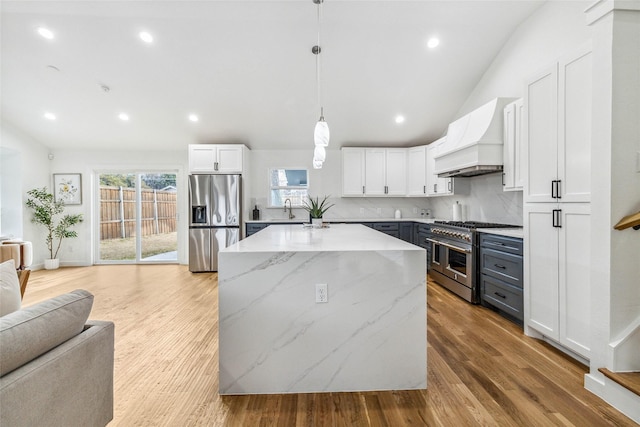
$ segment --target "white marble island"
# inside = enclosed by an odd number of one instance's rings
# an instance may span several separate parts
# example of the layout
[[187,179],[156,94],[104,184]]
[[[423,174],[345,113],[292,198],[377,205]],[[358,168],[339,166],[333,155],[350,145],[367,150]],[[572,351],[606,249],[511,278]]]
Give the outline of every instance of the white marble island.
[[[426,270],[424,249],[360,225],[339,224],[323,229],[304,228],[300,225],[273,225],[219,252],[219,378],[221,394],[295,393],[380,390],[425,389],[427,385],[426,348]],[[328,298],[326,303],[316,303],[316,284],[327,284]]]

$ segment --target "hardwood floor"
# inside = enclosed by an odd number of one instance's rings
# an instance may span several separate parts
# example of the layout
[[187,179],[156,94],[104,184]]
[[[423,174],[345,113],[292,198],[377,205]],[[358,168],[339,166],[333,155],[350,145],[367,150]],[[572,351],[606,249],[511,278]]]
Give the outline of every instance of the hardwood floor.
[[113,320],[116,324],[115,353],[115,416],[110,426],[493,426],[631,426],[636,424],[582,387],[587,368],[542,342],[524,336],[520,328],[487,309],[469,304],[435,284],[428,285],[428,389],[420,391],[232,396],[218,396],[217,273],[190,274],[186,266],[155,265],[151,266],[96,266],[32,272],[24,301],[25,306],[77,288],[87,289],[95,295],[91,319]]

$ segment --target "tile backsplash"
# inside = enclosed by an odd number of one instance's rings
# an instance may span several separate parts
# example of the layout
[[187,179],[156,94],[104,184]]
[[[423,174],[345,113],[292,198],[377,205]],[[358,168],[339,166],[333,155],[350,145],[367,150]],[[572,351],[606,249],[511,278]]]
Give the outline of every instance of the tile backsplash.
[[[334,205],[325,216],[331,219],[387,219],[394,218],[395,210],[400,210],[403,218],[431,218],[447,220],[452,220],[453,205],[457,202],[463,206],[462,219],[519,225],[523,224],[523,200],[521,191],[511,192],[503,192],[500,173],[471,178],[456,178],[467,180],[468,191],[463,194],[448,196],[424,198],[381,197],[353,198],[332,197],[330,200]],[[280,208],[266,208],[267,197],[253,198],[247,215],[250,219],[253,207],[257,203],[261,220],[280,219],[286,219],[288,215]],[[308,221],[308,214],[302,209],[293,208],[293,212],[298,220]]]

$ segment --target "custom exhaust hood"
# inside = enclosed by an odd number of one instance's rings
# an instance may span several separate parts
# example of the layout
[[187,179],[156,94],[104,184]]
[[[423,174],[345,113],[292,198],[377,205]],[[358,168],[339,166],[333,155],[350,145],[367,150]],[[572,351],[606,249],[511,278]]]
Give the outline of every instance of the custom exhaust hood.
[[446,140],[439,148],[434,157],[435,161],[435,173],[440,177],[470,177],[503,171],[503,110],[505,106],[517,98],[497,98],[453,122],[449,125]]

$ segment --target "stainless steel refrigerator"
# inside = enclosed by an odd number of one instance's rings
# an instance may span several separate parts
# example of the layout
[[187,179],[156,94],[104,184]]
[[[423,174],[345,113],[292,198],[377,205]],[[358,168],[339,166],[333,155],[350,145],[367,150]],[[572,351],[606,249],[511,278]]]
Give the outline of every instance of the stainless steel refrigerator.
[[218,271],[218,251],[237,242],[240,236],[241,217],[241,175],[189,175],[190,210],[189,231],[189,268],[191,272],[205,272]]

